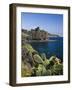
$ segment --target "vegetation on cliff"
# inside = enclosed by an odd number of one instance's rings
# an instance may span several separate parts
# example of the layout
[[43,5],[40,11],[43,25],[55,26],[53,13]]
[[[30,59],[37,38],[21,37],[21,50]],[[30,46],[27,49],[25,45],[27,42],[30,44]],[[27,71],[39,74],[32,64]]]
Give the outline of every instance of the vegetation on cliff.
[[38,76],[42,76],[57,75],[62,75],[63,73],[63,64],[62,64],[60,59],[55,56],[51,56],[50,58],[46,58],[46,57],[45,53],[38,53],[30,44],[26,43],[23,45],[22,46],[22,57],[21,72],[21,76],[23,77]]

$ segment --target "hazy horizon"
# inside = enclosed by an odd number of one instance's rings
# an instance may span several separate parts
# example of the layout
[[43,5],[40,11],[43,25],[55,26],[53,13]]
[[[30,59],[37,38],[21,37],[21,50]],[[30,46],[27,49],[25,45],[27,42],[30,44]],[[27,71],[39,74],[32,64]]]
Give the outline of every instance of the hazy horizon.
[[60,36],[63,36],[63,15],[61,14],[47,14],[33,13],[28,13],[22,12],[21,15],[21,29],[25,29],[29,30],[34,29],[37,27],[40,27],[40,29],[47,31],[47,32],[52,34],[56,34]]

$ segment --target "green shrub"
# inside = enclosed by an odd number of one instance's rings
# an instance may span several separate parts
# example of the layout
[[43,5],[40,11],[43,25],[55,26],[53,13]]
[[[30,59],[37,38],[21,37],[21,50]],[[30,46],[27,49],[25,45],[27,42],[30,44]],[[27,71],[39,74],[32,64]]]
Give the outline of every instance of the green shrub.
[[21,76],[23,77],[27,77],[31,76],[32,72],[32,70],[30,64],[27,62],[23,63],[25,62],[22,62],[21,67]]
[[36,76],[45,76],[47,73],[45,68],[44,65],[40,64],[39,65],[36,71]]
[[55,74],[59,75],[63,74],[63,64],[58,64],[54,65]]
[[51,56],[49,59],[49,61],[54,61],[56,58],[56,56]]
[[53,75],[62,75],[63,73],[63,65],[61,64],[55,64],[49,69],[47,69],[51,71],[50,74]]
[[32,47],[29,43],[28,45],[27,43],[23,45],[22,48],[26,48],[28,51],[33,52],[38,52],[32,48],[34,47]]
[[50,63],[48,59],[47,58],[44,62],[44,66],[47,67]]
[[48,76],[52,75],[52,71],[49,69],[48,71],[47,69],[47,74]]
[[40,63],[44,64],[44,63],[41,57],[37,54],[36,53],[33,57],[35,63],[42,64]]

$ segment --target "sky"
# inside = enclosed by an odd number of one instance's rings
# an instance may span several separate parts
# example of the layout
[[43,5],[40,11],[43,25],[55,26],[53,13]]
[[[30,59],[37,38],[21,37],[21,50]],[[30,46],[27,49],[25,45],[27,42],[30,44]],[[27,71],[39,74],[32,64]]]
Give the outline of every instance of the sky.
[[63,36],[63,15],[61,14],[51,14],[37,13],[28,13],[22,12],[21,15],[21,28],[23,29],[27,29],[28,30],[33,29],[37,27],[40,27],[40,29],[43,29],[49,33],[53,34],[57,34],[58,35]]

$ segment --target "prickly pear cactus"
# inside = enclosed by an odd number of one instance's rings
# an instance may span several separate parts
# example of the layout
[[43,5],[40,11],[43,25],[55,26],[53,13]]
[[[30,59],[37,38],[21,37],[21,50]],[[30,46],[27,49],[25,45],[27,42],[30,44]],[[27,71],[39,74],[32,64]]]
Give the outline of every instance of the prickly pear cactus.
[[43,76],[47,74],[45,73],[47,73],[45,68],[44,65],[40,64],[39,65],[37,69],[36,74],[38,76]]

